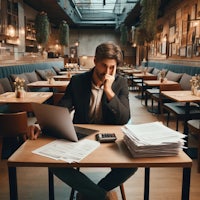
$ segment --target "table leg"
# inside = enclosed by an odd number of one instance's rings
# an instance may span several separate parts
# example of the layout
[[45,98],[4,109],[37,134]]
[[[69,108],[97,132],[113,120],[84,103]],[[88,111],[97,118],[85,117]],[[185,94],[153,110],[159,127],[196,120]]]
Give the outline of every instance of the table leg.
[[12,199],[18,200],[17,184],[16,168],[17,167],[8,167],[9,182],[10,192],[10,200],[14,200]]
[[49,170],[49,169],[48,167],[48,172],[49,186],[49,200],[54,200],[54,177],[52,176],[54,176],[52,172]]
[[[188,119],[187,116],[189,116],[190,108],[190,103],[188,102],[186,102],[185,107],[185,116],[186,116],[184,120],[184,128],[183,132],[187,137],[185,139],[185,146],[188,147],[188,128],[187,123]],[[184,149],[184,151],[187,155],[188,153],[188,149],[186,149],[188,148]]]
[[[184,120],[184,134],[187,135],[188,135],[188,128],[187,124],[188,118],[190,111],[190,103],[188,102],[186,102],[185,109],[185,114],[186,116]],[[188,146],[188,141],[187,140],[188,136],[186,139],[186,146]]]
[[145,168],[145,173],[144,188],[144,200],[149,200],[149,186],[150,172],[150,168]]
[[191,168],[183,168],[183,172],[182,185],[182,198],[180,199],[185,200],[189,200],[190,188],[190,180],[191,172]]

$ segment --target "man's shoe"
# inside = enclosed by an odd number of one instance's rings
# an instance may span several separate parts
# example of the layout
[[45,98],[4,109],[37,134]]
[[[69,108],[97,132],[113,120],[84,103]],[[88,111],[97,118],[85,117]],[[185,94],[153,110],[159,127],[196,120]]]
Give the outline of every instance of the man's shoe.
[[110,191],[108,192],[107,192],[106,196],[106,200],[118,200],[117,193],[114,191]]

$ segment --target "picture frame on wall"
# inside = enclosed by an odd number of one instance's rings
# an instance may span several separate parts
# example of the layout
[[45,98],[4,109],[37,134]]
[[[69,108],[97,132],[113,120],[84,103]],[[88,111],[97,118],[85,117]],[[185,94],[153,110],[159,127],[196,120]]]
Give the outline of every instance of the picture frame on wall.
[[177,50],[176,43],[172,43],[172,55],[177,55]]
[[167,50],[167,41],[163,41],[161,47],[161,54],[166,54]]
[[185,57],[186,55],[186,46],[182,47],[180,47],[179,52],[179,56]]
[[192,45],[188,45],[187,48],[187,57],[190,58],[192,57],[192,51],[193,53]]
[[169,28],[169,42],[171,43],[175,42],[175,34],[176,28],[177,27],[173,26]]
[[172,56],[172,43],[169,43],[169,48],[168,55],[169,57]]
[[200,0],[198,0],[197,3],[196,17],[196,19],[200,19]]

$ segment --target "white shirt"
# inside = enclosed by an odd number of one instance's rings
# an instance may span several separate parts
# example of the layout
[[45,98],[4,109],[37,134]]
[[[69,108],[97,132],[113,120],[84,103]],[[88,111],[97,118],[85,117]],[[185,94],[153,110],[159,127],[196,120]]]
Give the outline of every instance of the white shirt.
[[102,105],[101,98],[102,100],[103,90],[104,86],[102,85],[101,87],[97,87],[93,82],[92,84],[91,94],[90,98],[89,113],[89,121],[90,123],[94,123],[98,124],[102,123]]

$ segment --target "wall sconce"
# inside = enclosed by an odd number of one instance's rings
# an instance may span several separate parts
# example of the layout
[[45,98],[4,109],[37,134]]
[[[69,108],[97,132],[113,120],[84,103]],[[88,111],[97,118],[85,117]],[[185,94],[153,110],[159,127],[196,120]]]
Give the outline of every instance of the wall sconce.
[[59,49],[59,45],[57,44],[55,44],[55,49],[58,50]]
[[21,33],[19,34],[25,35],[25,31],[24,27],[20,27],[19,32]]
[[75,46],[79,46],[79,42],[78,39],[75,43]]
[[11,37],[14,37],[16,32],[16,31],[13,25],[8,25],[7,30],[7,35]]
[[134,44],[133,42],[132,47],[136,47],[137,46],[135,42]]

